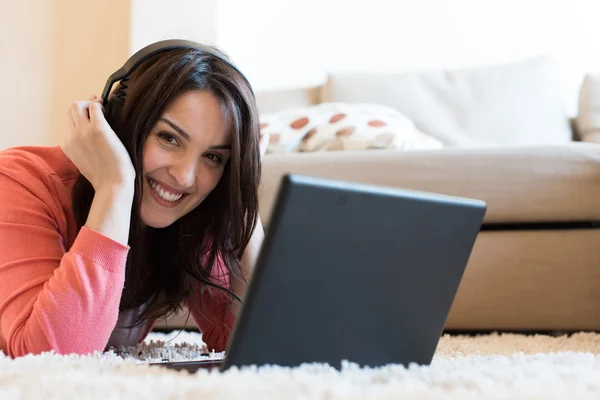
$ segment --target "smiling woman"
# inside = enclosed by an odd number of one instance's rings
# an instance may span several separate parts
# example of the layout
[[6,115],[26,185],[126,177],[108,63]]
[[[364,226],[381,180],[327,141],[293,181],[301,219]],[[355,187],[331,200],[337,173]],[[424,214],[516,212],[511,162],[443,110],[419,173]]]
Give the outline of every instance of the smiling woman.
[[239,308],[238,299],[242,297],[264,235],[258,212],[258,189],[261,162],[269,137],[259,138],[259,125],[254,95],[246,79],[224,55],[212,48],[188,42],[168,48],[140,62],[120,82],[106,101],[95,96],[74,103],[67,115],[69,128],[61,147],[22,147],[0,151],[0,349],[12,357],[46,351],[81,354],[103,350],[108,346],[131,345],[142,341],[158,318],[180,310],[186,304],[211,350],[224,351]]
[[143,165],[144,185],[140,215],[142,223],[155,228],[165,228],[197,207],[213,190],[220,181],[231,153],[231,131],[223,114],[219,100],[212,93],[201,91],[189,91],[174,100],[152,130],[143,147]]

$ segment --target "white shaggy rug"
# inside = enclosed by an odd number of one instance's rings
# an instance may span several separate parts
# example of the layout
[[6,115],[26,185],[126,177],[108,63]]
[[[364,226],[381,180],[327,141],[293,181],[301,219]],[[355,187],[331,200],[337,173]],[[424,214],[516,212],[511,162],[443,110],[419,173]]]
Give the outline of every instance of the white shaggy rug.
[[[296,368],[267,367],[230,370],[224,373],[202,370],[194,374],[145,365],[148,361],[175,360],[202,358],[201,336],[195,333],[183,332],[173,339],[175,334],[152,333],[145,344],[136,347],[83,357],[48,354],[11,359],[0,354],[0,399],[61,399],[65,398],[106,399],[129,399],[133,398],[170,399],[387,399],[395,398],[436,399],[600,399],[600,334],[584,333],[561,337],[510,335],[486,335],[475,337],[443,336],[431,367],[417,367],[390,366],[376,369],[362,369],[354,365],[345,365],[341,372],[324,365],[308,365]],[[222,354],[213,354],[208,356],[221,358]]]

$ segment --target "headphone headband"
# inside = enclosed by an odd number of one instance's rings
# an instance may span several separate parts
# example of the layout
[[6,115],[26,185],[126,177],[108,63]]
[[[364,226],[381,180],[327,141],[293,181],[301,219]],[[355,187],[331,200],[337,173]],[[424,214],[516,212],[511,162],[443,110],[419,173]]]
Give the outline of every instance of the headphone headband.
[[111,74],[105,85],[102,95],[103,102],[106,104],[113,84],[125,78],[143,62],[153,56],[166,51],[179,48],[187,48],[198,49],[219,59],[227,63],[239,73],[247,83],[252,92],[252,87],[247,79],[235,65],[222,54],[217,53],[213,48],[196,42],[185,40],[171,39],[156,42],[146,46],[138,51],[130,57],[120,69]]

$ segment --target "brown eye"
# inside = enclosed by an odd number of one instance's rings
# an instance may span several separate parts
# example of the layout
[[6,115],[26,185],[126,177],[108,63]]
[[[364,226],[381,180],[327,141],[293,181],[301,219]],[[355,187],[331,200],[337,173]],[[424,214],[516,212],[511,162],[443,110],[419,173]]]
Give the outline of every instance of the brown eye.
[[223,164],[223,160],[221,156],[217,154],[210,153],[205,156],[206,157],[210,160],[214,162],[219,164]]
[[167,133],[159,133],[158,136],[162,141],[168,144],[173,145],[179,145],[179,144],[176,137],[174,135]]

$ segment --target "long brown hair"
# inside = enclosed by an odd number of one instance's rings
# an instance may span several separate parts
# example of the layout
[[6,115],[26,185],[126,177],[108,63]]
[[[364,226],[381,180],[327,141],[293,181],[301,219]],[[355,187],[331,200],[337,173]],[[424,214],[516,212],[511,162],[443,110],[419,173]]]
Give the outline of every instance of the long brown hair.
[[[144,308],[136,323],[167,315],[180,310],[183,300],[192,294],[197,305],[200,300],[199,287],[210,284],[209,277],[217,257],[221,256],[231,278],[242,279],[240,260],[256,224],[258,213],[258,187],[260,180],[259,126],[258,115],[252,90],[241,74],[227,62],[200,50],[192,49],[176,49],[154,56],[139,66],[111,95],[105,107],[107,120],[128,151],[137,173],[136,185],[129,238],[130,251],[127,259],[125,285],[120,304],[120,310]],[[143,144],[167,106],[177,97],[189,90],[209,91],[219,99],[232,132],[231,156],[216,187],[200,205],[168,227],[157,229],[142,226],[139,216],[143,183],[142,162]],[[73,207],[78,229],[85,224],[94,194],[93,186],[81,175],[73,188]]]

